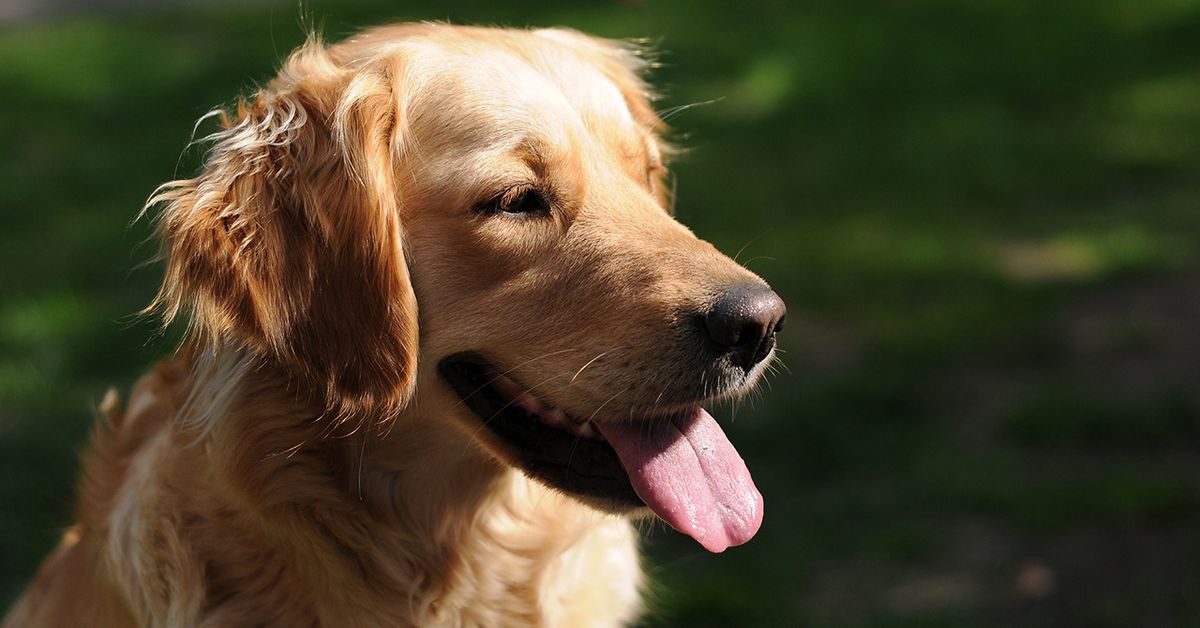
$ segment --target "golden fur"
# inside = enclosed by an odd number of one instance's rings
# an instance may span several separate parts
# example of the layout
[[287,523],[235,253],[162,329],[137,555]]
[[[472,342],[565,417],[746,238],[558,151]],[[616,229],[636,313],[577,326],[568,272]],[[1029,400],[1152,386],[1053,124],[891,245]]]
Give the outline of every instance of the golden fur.
[[[630,47],[564,30],[523,31],[430,25],[402,25],[369,30],[335,46],[312,41],[290,56],[277,78],[226,115],[200,176],[167,184],[154,195],[166,274],[155,306],[168,318],[187,318],[189,334],[175,358],[152,369],[133,389],[124,408],[110,394],[85,461],[76,521],[6,620],[5,626],[177,626],[618,625],[637,617],[642,584],[631,523],[545,488],[504,464],[510,455],[437,377],[436,362],[455,351],[484,348],[568,413],[622,417],[692,401],[699,393],[684,385],[686,356],[663,347],[679,310],[699,305],[723,285],[754,277],[671,218],[663,188],[661,125],[638,73],[646,64]],[[531,181],[550,191],[556,206],[552,221],[483,219],[470,208]],[[708,380],[705,395],[729,387]]]

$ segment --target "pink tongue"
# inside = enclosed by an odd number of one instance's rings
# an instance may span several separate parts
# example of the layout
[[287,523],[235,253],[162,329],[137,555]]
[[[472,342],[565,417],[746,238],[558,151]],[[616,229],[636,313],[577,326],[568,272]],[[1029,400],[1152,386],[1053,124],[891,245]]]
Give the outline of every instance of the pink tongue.
[[594,424],[614,448],[629,475],[635,491],[653,511],[675,529],[692,537],[711,552],[721,552],[729,547],[744,543],[754,536],[762,523],[763,501],[743,461],[714,419],[704,409],[697,407],[692,413],[669,420],[640,423],[622,423],[600,422]]

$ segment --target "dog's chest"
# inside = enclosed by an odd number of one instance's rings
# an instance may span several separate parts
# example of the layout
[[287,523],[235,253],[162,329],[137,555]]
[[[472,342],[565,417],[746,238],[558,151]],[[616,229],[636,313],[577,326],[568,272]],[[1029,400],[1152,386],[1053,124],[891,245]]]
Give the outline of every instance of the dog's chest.
[[436,604],[434,623],[497,626],[619,626],[631,622],[639,613],[642,578],[638,560],[635,531],[626,519],[598,513],[519,478],[512,499],[481,519],[451,589],[454,593]]

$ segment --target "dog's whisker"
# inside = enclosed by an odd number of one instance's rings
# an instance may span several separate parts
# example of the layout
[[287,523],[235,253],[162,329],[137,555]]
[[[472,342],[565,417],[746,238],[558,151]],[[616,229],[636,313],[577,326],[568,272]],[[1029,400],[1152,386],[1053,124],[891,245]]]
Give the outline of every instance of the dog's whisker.
[[779,372],[775,365],[771,363],[764,364],[764,372],[769,374],[773,376],[778,376]]
[[486,389],[501,378],[508,375],[514,371],[542,359],[556,355],[578,350],[574,348],[569,348],[547,353],[518,364],[499,373],[470,393],[462,396],[455,405],[455,407],[465,404],[467,399],[480,392]]
[[619,396],[625,391],[620,390],[616,393],[615,393],[604,402],[591,414],[586,422],[591,422],[600,411],[610,402],[615,399]]
[[673,118],[685,112],[698,107],[710,105],[724,100],[724,97],[719,97],[710,100],[695,102],[668,108],[660,112],[659,115],[663,122],[668,122]]
[[655,402],[651,405],[656,408],[661,402],[662,398],[667,391],[668,385],[664,385],[660,390],[658,394],[655,399]]
[[582,366],[571,378],[568,384],[572,384],[585,369],[609,353],[619,350],[624,349],[624,347],[619,347],[621,348],[607,350],[597,355]]
[[732,258],[736,263],[741,254],[753,243],[771,231],[767,229],[756,235],[750,239],[736,252]]
[[581,433],[577,433],[573,439],[571,449],[568,456],[567,463],[568,469],[573,459],[574,454],[580,441],[582,440],[583,436]]
[[769,364],[773,369],[775,368],[782,369],[789,376],[793,374],[780,355],[775,355]]
[[750,263],[759,260],[775,261],[775,257],[759,255],[740,263],[744,266],[749,267]]
[[[481,432],[490,422],[498,417],[516,402],[518,399],[514,397],[507,402],[498,410],[480,424],[472,434],[472,440],[475,440]],[[559,378],[564,377],[567,373],[558,373],[547,378],[538,384],[528,388],[526,392],[531,392],[536,389],[549,382]],[[468,441],[462,453],[463,457],[468,453],[472,441]]]

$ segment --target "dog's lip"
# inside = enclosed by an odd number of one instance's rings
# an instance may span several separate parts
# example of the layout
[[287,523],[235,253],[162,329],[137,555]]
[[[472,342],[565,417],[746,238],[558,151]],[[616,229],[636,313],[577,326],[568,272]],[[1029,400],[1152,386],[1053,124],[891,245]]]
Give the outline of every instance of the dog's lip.
[[528,388],[523,386],[504,373],[498,373],[493,370],[489,373],[490,379],[488,384],[505,398],[509,404],[520,408],[532,417],[551,427],[562,429],[582,438],[587,438],[603,440],[603,436],[593,428],[590,419],[583,420],[568,414],[561,409],[544,402]]
[[464,352],[443,359],[437,364],[442,377],[505,450],[498,457],[521,468],[526,474],[552,487],[581,497],[593,499],[605,508],[620,511],[644,507],[615,451],[591,425],[547,404],[532,394],[530,390],[477,353]]

